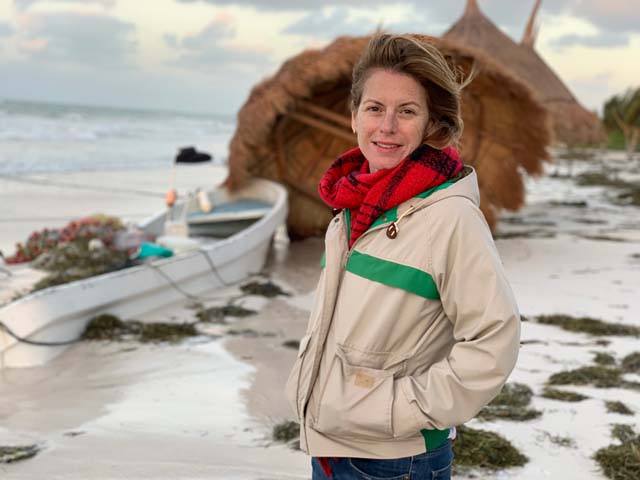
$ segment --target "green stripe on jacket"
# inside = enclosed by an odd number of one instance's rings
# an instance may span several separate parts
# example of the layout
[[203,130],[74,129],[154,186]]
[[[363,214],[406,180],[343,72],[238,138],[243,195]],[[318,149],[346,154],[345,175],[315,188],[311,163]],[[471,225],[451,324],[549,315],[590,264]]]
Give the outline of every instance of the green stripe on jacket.
[[353,251],[346,265],[346,270],[361,277],[389,286],[402,289],[428,299],[439,300],[440,298],[437,288],[433,279],[428,273],[416,268],[385,260],[366,254],[357,251]]

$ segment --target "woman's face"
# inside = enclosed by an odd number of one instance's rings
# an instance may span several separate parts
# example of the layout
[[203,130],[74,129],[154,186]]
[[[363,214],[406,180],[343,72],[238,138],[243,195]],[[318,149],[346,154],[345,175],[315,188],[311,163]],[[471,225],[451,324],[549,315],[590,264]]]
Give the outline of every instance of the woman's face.
[[357,110],[352,113],[352,126],[357,135],[358,145],[369,163],[371,172],[395,167],[422,143],[429,118],[426,92],[422,85],[411,76],[389,70],[375,69],[369,76],[364,85],[362,98]]

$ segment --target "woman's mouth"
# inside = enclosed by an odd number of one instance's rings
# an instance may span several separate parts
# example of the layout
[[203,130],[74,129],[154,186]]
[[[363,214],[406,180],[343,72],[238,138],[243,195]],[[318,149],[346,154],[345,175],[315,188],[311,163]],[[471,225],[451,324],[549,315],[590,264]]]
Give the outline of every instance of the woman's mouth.
[[374,141],[373,144],[384,151],[392,151],[400,147],[401,145],[393,143],[379,142]]

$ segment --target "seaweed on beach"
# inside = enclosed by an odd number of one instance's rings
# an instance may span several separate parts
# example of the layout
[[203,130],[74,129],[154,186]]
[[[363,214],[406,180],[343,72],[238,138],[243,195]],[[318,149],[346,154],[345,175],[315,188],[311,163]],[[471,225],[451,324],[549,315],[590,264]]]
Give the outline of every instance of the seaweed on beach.
[[620,401],[605,401],[606,408],[608,412],[612,413],[616,413],[626,415],[635,415],[633,411],[626,405]]
[[604,474],[609,478],[613,480],[637,480],[640,476],[640,436],[631,431],[630,428],[622,428],[615,424],[611,435],[621,441],[621,445],[613,444],[600,449],[595,453],[594,458],[599,464]]
[[579,402],[588,399],[589,397],[575,392],[567,391],[554,388],[550,387],[545,387],[541,395],[542,397],[554,400],[569,402]]
[[543,431],[544,436],[549,439],[550,442],[556,445],[568,448],[576,446],[575,440],[570,437],[566,437],[558,435],[553,435],[546,431]]
[[504,385],[500,393],[485,407],[478,413],[478,417],[484,420],[489,420],[500,419],[516,421],[525,421],[537,418],[542,415],[542,412],[531,408],[527,408],[533,395],[532,390],[526,385],[519,383],[509,383]]
[[281,345],[287,348],[295,349],[295,350],[299,349],[300,343],[300,341],[298,340],[288,340],[284,342]]
[[0,446],[0,464],[5,463],[12,463],[18,461],[23,460],[34,457],[40,451],[40,447],[36,445],[24,445],[22,446]]
[[225,317],[229,316],[241,318],[257,314],[257,311],[245,308],[241,306],[230,303],[223,306],[213,307],[208,308],[200,307],[196,313],[196,316],[200,322],[206,323],[227,324]]
[[509,441],[496,433],[484,430],[470,428],[465,426],[458,426],[456,439],[453,443],[453,450],[456,460],[456,466],[467,467],[477,467],[493,469],[499,469],[518,466],[521,466],[528,462],[528,458],[517,450]]
[[282,290],[279,286],[269,280],[261,283],[256,281],[250,282],[240,287],[241,291],[246,294],[263,296],[269,298],[273,298],[279,295],[286,296],[290,296],[290,294]]
[[622,385],[621,371],[619,369],[601,366],[587,366],[572,370],[559,372],[552,375],[548,380],[548,384],[553,385],[565,385],[569,384],[578,385],[593,385],[599,388],[605,388],[618,387]]
[[623,443],[631,441],[636,437],[636,433],[634,431],[632,426],[625,424],[612,424],[611,436],[616,439]]
[[596,352],[594,358],[594,363],[595,363],[602,366],[608,366],[615,365],[616,361],[615,357],[610,354],[602,352]]
[[633,182],[629,182],[614,176],[609,176],[603,173],[597,172],[589,172],[581,174],[577,178],[577,184],[583,186],[603,186],[616,188],[621,190],[615,197],[613,202],[622,205],[627,205],[640,206],[640,184]]
[[273,440],[280,442],[287,443],[298,438],[300,434],[300,427],[298,422],[294,421],[283,421],[273,427],[272,434]]
[[248,328],[243,329],[230,329],[225,332],[229,335],[255,338],[260,337],[272,337],[276,336],[275,333],[269,332],[259,332],[256,330]]
[[586,333],[592,335],[606,335],[629,336],[640,336],[640,327],[616,323],[612,323],[588,317],[572,317],[568,315],[560,314],[554,315],[543,315],[536,317],[536,321],[541,324],[558,326],[565,330],[575,332]]
[[109,340],[113,341],[132,340],[138,341],[144,343],[150,343],[167,342],[176,343],[188,337],[199,335],[194,324],[188,323],[177,324],[160,322],[150,323],[135,321],[124,321],[113,315],[107,314],[103,314],[94,318],[90,321],[83,334],[82,338],[86,340]]
[[585,201],[559,201],[553,200],[549,202],[550,207],[551,206],[563,207],[582,208],[586,208],[589,204]]
[[547,230],[541,229],[529,229],[531,230],[512,231],[508,232],[494,233],[493,236],[494,240],[500,240],[518,238],[554,238],[556,234]]
[[640,373],[640,352],[634,352],[624,357],[621,362],[622,370],[626,373]]

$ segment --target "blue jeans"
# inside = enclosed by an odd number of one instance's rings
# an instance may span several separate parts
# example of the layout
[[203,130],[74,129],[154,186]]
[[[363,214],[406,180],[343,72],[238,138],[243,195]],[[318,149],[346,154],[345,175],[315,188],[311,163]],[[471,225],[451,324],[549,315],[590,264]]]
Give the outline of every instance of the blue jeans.
[[[443,445],[436,449],[416,456],[382,460],[353,458],[329,459],[332,472],[330,480],[451,480],[451,465],[453,458],[451,440],[447,440]],[[312,480],[328,480],[315,456],[312,460]]]

